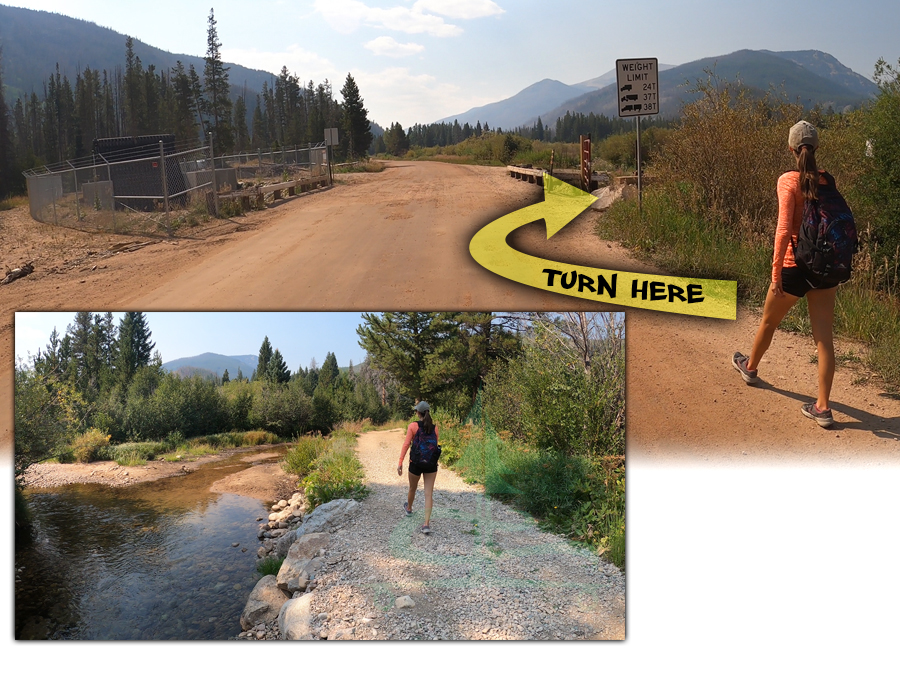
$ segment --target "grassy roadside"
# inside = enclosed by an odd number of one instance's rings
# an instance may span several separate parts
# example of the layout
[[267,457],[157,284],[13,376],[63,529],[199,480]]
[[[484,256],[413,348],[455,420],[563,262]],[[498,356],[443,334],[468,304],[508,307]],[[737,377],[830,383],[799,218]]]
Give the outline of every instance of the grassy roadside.
[[486,495],[498,498],[535,517],[542,529],[561,534],[595,549],[608,560],[621,568],[625,563],[625,478],[624,457],[590,458],[562,454],[551,450],[538,450],[512,438],[508,433],[494,431],[490,425],[461,424],[442,416],[437,422],[441,432],[441,464],[460,474],[466,481],[483,485]]
[[[749,232],[737,237],[735,227],[712,223],[677,206],[663,191],[645,191],[641,219],[636,201],[619,201],[600,217],[596,232],[604,239],[618,241],[641,258],[661,267],[673,275],[737,280],[739,298],[752,307],[759,307],[763,303],[770,279],[772,248],[771,238]],[[900,304],[896,291],[879,291],[874,280],[884,277],[885,270],[878,270],[878,263],[864,252],[854,260],[855,270],[853,278],[838,290],[835,314],[835,336],[864,343],[865,348],[864,365],[880,376],[891,392],[900,392],[900,363],[895,359],[900,350]],[[810,335],[806,302],[803,298],[787,316],[781,327]]]

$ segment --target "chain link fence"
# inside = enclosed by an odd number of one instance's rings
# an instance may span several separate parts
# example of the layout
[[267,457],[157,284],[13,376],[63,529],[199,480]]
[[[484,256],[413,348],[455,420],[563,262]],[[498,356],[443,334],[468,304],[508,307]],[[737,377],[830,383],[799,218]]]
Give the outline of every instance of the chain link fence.
[[291,183],[290,192],[324,184],[330,176],[325,144],[248,152],[213,158],[213,145],[183,150],[176,148],[173,137],[165,136],[101,140],[92,156],[25,171],[31,217],[40,222],[92,231],[137,234],[175,234],[181,227],[197,225],[206,215],[219,215],[222,202],[235,200],[238,209],[263,206],[267,195],[282,195],[265,189],[267,185]]

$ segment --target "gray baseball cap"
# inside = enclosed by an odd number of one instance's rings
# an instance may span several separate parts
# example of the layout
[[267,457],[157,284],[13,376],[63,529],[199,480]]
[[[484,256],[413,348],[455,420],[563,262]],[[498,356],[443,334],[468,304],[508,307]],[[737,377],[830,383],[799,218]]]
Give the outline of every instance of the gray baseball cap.
[[426,401],[421,401],[415,405],[414,410],[420,413],[423,413],[430,410],[430,406]]
[[819,144],[817,130],[812,124],[802,119],[790,128],[789,135],[789,145],[791,149],[798,150],[803,145],[810,145],[815,151]]

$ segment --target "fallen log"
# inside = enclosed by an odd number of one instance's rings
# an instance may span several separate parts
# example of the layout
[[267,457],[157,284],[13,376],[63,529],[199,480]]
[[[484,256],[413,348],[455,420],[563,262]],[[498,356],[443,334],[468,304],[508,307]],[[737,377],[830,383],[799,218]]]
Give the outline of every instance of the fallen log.
[[11,270],[7,269],[6,276],[0,281],[0,285],[9,284],[18,279],[26,276],[32,273],[34,270],[33,262],[30,262],[21,267]]

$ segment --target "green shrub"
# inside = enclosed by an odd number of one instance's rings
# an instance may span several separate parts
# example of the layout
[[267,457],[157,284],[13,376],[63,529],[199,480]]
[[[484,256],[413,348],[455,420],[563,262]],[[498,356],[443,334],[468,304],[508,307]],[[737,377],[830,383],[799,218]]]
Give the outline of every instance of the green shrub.
[[167,442],[131,442],[109,447],[105,452],[104,456],[120,465],[126,466],[145,465],[148,460],[152,460],[170,449]]
[[168,434],[165,440],[166,450],[175,450],[185,442],[184,436],[179,429]]
[[327,440],[319,435],[301,437],[287,452],[282,462],[282,466],[285,472],[296,475],[302,478],[310,473],[316,460],[327,451],[329,444]]
[[339,498],[363,498],[369,493],[364,484],[364,469],[353,448],[342,440],[336,440],[329,451],[325,452],[314,464],[314,470],[308,474],[301,484],[305,491],[306,498],[312,508]]
[[257,562],[257,571],[261,576],[272,575],[277,575],[285,559],[285,558],[274,557],[270,556],[271,557],[266,557]]
[[96,460],[100,451],[109,446],[110,436],[102,431],[95,428],[90,428],[87,431],[75,438],[71,446],[75,460],[81,463],[88,463]]
[[257,446],[267,444],[273,444],[279,441],[278,436],[268,431],[262,430],[251,430],[243,433],[243,437],[241,446]]

